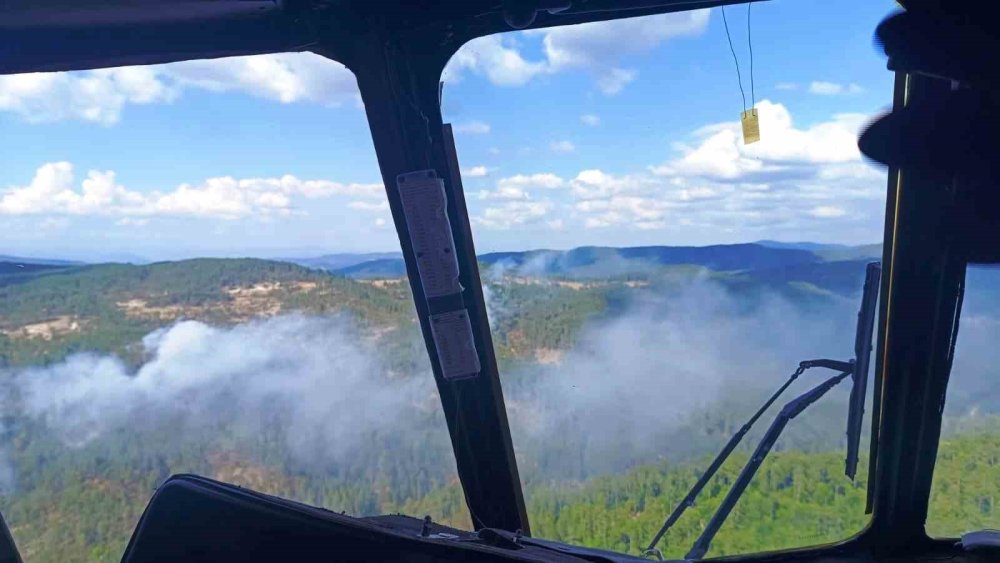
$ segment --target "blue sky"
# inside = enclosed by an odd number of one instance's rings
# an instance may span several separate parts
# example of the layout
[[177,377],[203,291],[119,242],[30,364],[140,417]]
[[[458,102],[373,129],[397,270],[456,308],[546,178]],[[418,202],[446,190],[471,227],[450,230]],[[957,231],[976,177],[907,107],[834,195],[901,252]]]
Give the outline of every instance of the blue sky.
[[[862,161],[854,143],[858,128],[890,103],[892,79],[871,39],[875,24],[893,8],[890,1],[775,0],[751,6],[755,94],[764,141],[745,147],[736,134],[742,101],[719,9],[530,32],[515,32],[473,41],[457,54],[446,73],[444,116],[456,126],[458,148],[477,245],[481,251],[586,245],[709,244],[765,239],[866,243],[880,238],[885,188],[884,171]],[[290,54],[73,73],[0,77],[0,228],[5,233],[0,253],[90,259],[137,257],[163,259],[202,255],[280,256],[397,249],[367,124],[352,75],[342,67],[311,54]],[[751,99],[746,6],[726,9],[747,100]]]

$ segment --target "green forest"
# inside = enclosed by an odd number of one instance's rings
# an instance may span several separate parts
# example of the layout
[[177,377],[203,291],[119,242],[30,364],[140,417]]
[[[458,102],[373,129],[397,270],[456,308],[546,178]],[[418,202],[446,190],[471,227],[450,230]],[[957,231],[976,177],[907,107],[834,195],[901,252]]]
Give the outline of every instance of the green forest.
[[[708,556],[719,556],[817,545],[847,539],[863,529],[868,519],[864,512],[867,485],[863,477],[852,483],[843,474],[843,452],[809,453],[786,451],[773,454],[765,463],[720,532]],[[532,533],[540,537],[635,554],[641,553],[668,515],[696,481],[709,459],[681,464],[644,465],[621,475],[603,476],[580,483],[533,486],[525,491]],[[998,514],[994,504],[1000,477],[1000,431],[992,430],[952,437],[942,441],[927,527],[929,533],[937,537],[957,537],[966,531],[996,526]],[[694,507],[690,508],[659,545],[665,556],[682,559],[726,493],[748,456],[735,454],[705,488]],[[457,484],[404,505],[403,513],[443,515],[459,527],[468,527]]]
[[[137,266],[121,264],[49,268],[0,276],[0,508],[26,561],[116,561],[154,488],[172,473],[195,473],[329,509],[359,515],[399,512],[467,528],[470,524],[405,278],[355,279],[281,262],[246,259],[204,259]],[[847,288],[860,286],[857,267],[812,265],[801,277],[789,270],[717,272],[700,267],[670,265],[623,278],[498,275],[487,278],[487,303],[534,536],[637,554],[719,447],[734,432],[802,348],[782,350],[780,341],[768,313],[776,308],[790,335],[807,325],[816,341],[841,332],[851,342],[857,299]],[[692,382],[760,355],[761,370],[711,393],[713,400],[674,411],[623,414],[661,423],[656,432],[609,443],[579,431],[599,410],[546,422],[554,381],[573,376],[603,353],[600,343],[622,334],[625,319],[649,323],[652,340],[630,355],[646,359],[676,315],[693,315],[685,303],[711,308],[714,314],[693,319],[725,338],[745,338],[748,351],[728,350],[723,365],[663,363],[662,371],[694,369]],[[837,390],[799,421],[778,444],[714,543],[710,556],[797,547],[845,539],[864,528],[866,483],[843,477],[843,401],[847,390]],[[983,374],[962,378],[950,408],[936,472],[927,530],[942,537],[1000,524],[1000,406],[983,389]],[[308,399],[332,390],[365,395],[346,399],[384,409],[401,412],[391,423],[362,425],[343,439],[346,450],[323,451],[333,443],[304,441],[302,428],[330,414]],[[761,429],[755,429],[660,546],[667,556],[683,556],[729,487]],[[170,347],[170,338],[216,337],[202,361],[242,338],[259,339],[238,360],[288,381],[270,389],[268,378],[196,363],[168,369],[168,360],[187,357]],[[330,387],[298,369],[299,355],[308,369],[355,354],[367,378]],[[182,380],[204,368],[225,389],[213,395],[208,387],[173,387],[163,373]],[[254,359],[271,347],[271,335],[288,353]],[[293,332],[302,328],[330,331],[317,341]],[[832,314],[841,320],[827,326],[811,325]],[[309,346],[349,347],[315,353]],[[660,403],[667,408],[679,399],[666,397]],[[332,326],[309,319],[333,319]],[[382,393],[396,402],[379,403]]]
[[[864,479],[853,484],[842,475],[843,458],[840,452],[815,454],[788,451],[775,453],[766,463],[713,544],[711,556],[799,547],[838,541],[858,533],[866,526]],[[119,467],[109,461],[98,477],[82,473],[64,475],[58,482],[38,487],[29,494],[4,498],[2,508],[26,561],[113,561],[119,559],[133,527],[157,483],[170,471],[165,467]],[[525,490],[530,522],[535,536],[638,554],[697,478],[706,460],[678,465],[665,464],[640,466],[622,475],[606,476],[577,483],[530,486]],[[1000,472],[1000,432],[994,430],[949,438],[942,443],[930,511],[928,531],[937,537],[955,537],[966,531],[997,525],[997,477]],[[419,516],[429,513],[441,522],[468,529],[469,525],[460,487],[454,482],[401,502],[381,498],[369,485],[339,486],[330,480],[294,478],[262,467],[229,478],[265,492],[355,514],[401,513]],[[665,538],[660,546],[666,556],[682,557],[724,495],[746,457],[736,455],[712,481],[699,500]]]

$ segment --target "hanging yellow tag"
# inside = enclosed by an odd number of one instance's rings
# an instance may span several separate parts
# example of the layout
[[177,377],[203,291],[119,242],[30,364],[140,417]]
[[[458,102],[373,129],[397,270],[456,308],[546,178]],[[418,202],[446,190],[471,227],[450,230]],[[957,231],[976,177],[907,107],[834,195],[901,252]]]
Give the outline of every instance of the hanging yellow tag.
[[741,120],[744,144],[747,145],[760,141],[760,133],[758,115],[756,108],[752,108],[741,113]]

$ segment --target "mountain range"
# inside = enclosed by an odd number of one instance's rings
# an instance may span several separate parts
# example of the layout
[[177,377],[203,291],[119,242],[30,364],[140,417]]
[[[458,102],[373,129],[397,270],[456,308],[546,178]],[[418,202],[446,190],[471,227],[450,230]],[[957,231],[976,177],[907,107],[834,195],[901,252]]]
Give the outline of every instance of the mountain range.
[[[715,271],[736,271],[791,268],[796,267],[808,269],[807,265],[830,262],[877,259],[881,257],[881,244],[855,246],[833,245],[814,243],[781,243],[770,241],[760,241],[753,243],[703,246],[581,247],[568,250],[539,249],[535,250],[487,253],[479,255],[479,262],[484,268],[506,273],[574,278],[599,278],[644,275],[665,266],[682,265],[700,266]],[[403,276],[406,272],[402,256],[397,253],[338,254],[313,258],[286,260],[296,264],[359,279]]]
[[[656,246],[622,247],[583,246],[567,250],[541,249],[484,253],[478,256],[481,266],[496,273],[573,278],[598,278],[646,275],[665,266],[689,265],[727,272],[753,270],[798,268],[808,270],[808,265],[829,262],[877,259],[881,256],[881,244],[853,246],[808,242],[784,242],[764,240],[751,243],[701,246]],[[358,279],[403,277],[407,272],[400,252],[377,252],[373,253],[334,253],[309,257],[279,258],[275,260]],[[85,263],[71,260],[0,255],[0,274],[17,273],[13,268],[24,270],[27,266],[58,267],[78,266]],[[136,264],[149,264],[149,260],[138,259],[127,261]]]

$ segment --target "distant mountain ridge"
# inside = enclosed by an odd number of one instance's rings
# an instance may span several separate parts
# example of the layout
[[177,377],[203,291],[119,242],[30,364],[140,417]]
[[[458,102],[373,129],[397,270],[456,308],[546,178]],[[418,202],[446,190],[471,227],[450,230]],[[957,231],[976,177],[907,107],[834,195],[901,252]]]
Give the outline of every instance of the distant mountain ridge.
[[[876,259],[881,255],[881,245],[852,246],[814,243],[785,243],[773,241],[761,241],[752,243],[700,246],[662,246],[616,247],[585,246],[563,251],[546,249],[486,253],[479,256],[480,263],[496,273],[515,272],[522,275],[594,278],[648,274],[667,266],[688,265],[703,267],[715,271],[773,270],[836,261]],[[338,254],[312,258],[286,260],[296,264],[360,279],[405,276],[405,265],[399,253],[376,253],[372,254]]]
[[398,252],[384,252],[380,253],[334,253],[308,258],[279,258],[278,260],[292,263],[311,268],[332,271],[340,271],[351,268],[359,264],[387,260],[399,260],[402,264],[402,254]]
[[12,264],[51,266],[75,266],[84,264],[83,262],[77,261],[58,259],[38,258],[4,255],[0,255],[0,262]]
[[773,248],[796,249],[814,251],[819,251],[835,249],[844,249],[851,248],[851,246],[842,244],[830,243],[820,243],[805,241],[792,242],[769,240],[768,239],[756,241],[752,244]]
[[[824,263],[879,259],[881,255],[881,244],[853,246],[806,242],[783,242],[764,240],[751,243],[699,246],[649,246],[627,247],[584,246],[566,250],[542,249],[486,253],[478,256],[486,276],[510,273],[528,276],[551,276],[582,279],[648,275],[666,267],[686,265],[700,267],[719,272],[773,272],[768,277],[782,271],[789,272],[830,271],[814,267]],[[399,252],[378,252],[374,253],[335,253],[312,257],[282,258],[277,261],[336,274],[355,279],[394,278],[406,276],[404,260]],[[57,259],[24,258],[0,255],[0,274],[13,275],[47,268],[80,266],[81,262]]]
[[749,244],[717,245],[700,247],[682,246],[653,246],[617,248],[611,247],[581,247],[565,251],[554,251],[546,250],[517,253],[492,253],[481,255],[480,262],[493,266],[515,267],[528,274],[543,275],[560,275],[574,277],[604,277],[634,273],[644,273],[662,266],[685,265],[701,266],[716,271],[731,271],[769,268],[820,261],[818,257],[808,251],[796,249],[779,249],[748,243]]
[[64,268],[65,266],[42,264],[26,263],[15,261],[14,262],[0,261],[0,276],[26,274],[47,271],[55,269]]

